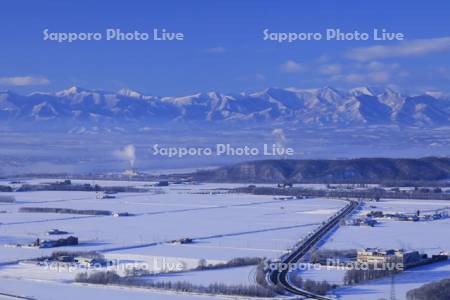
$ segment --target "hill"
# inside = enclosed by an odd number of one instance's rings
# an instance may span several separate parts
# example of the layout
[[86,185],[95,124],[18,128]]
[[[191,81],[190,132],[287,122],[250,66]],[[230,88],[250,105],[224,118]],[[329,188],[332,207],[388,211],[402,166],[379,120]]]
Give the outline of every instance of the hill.
[[286,182],[339,182],[343,181],[366,182],[399,181],[427,181],[446,180],[450,179],[450,158],[427,157],[418,159],[372,158],[365,158],[342,160],[266,160],[246,162],[211,170],[196,172],[195,178],[202,181],[233,182],[265,182],[269,183]]

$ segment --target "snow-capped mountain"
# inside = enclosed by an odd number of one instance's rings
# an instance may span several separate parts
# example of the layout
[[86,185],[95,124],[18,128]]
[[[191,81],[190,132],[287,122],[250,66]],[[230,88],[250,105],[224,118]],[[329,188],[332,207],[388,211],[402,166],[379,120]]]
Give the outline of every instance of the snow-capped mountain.
[[15,122],[13,121],[48,123],[58,121],[69,122],[91,122],[95,123],[116,122],[136,122],[141,125],[154,124],[161,124],[165,122],[211,122],[220,123],[243,122],[272,122],[303,126],[340,126],[386,124],[426,126],[450,125],[450,98],[447,94],[435,92],[418,95],[409,95],[387,88],[376,88],[362,87],[349,90],[339,90],[328,87],[318,89],[270,88],[259,92],[234,94],[221,94],[216,92],[202,93],[180,97],[161,97],[144,95],[133,90],[123,89],[115,93],[102,91],[88,90],[77,87],[73,87],[54,93],[33,93],[26,95],[20,95],[10,92],[0,92],[0,121]]

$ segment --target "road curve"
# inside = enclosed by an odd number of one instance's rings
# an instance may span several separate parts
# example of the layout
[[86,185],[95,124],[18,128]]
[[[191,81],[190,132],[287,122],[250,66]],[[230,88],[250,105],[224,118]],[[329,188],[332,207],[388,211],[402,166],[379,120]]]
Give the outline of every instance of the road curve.
[[[354,211],[360,204],[360,202],[355,200],[345,200],[349,202],[344,208],[327,220],[327,222],[317,229],[309,236],[302,241],[295,250],[285,257],[282,257],[279,263],[288,266],[297,263],[310,250],[344,218]],[[291,293],[313,299],[326,300],[331,300],[331,298],[315,294],[297,287],[292,284],[289,279],[289,267],[284,270],[273,270],[269,272],[267,278],[270,284],[276,285],[279,284],[287,291]]]

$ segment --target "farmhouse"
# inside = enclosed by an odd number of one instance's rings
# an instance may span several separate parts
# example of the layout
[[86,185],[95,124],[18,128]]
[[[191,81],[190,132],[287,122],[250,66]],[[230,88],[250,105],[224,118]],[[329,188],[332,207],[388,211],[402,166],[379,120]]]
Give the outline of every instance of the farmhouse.
[[351,219],[344,222],[346,224],[344,225],[355,226],[366,226],[373,227],[379,223],[374,219],[367,217],[365,218],[361,218]]
[[40,248],[49,248],[67,246],[74,245],[78,245],[78,238],[73,236],[68,236],[70,237],[53,240],[48,240],[40,241],[40,239],[37,239],[34,244],[34,246],[36,246]]
[[357,259],[358,263],[364,263],[376,265],[391,264],[400,264],[404,269],[411,265],[415,265],[423,259],[423,255],[420,255],[418,251],[405,252],[404,250],[381,250],[377,248],[365,248],[367,249],[357,251]]
[[114,217],[122,217],[133,216],[135,215],[127,212],[115,212],[111,215]]
[[48,231],[47,230],[47,235],[61,235],[68,234],[68,232],[67,231],[63,231],[58,229],[52,229]]
[[104,266],[108,263],[107,262],[105,259],[90,257],[85,257],[79,256],[81,257],[76,257],[75,256],[74,261],[80,265],[87,266],[85,267],[92,266]]

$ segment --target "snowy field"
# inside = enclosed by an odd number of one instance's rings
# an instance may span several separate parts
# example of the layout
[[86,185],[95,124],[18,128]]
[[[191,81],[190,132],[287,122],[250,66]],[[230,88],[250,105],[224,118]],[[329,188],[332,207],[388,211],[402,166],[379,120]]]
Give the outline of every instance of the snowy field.
[[[406,293],[410,290],[421,286],[424,284],[434,281],[438,281],[446,278],[450,278],[450,261],[441,262],[404,271],[400,274],[394,277],[394,289],[397,300],[406,300]],[[384,298],[389,299],[391,292],[391,278],[382,278],[384,279],[375,280],[368,283],[351,287],[340,288],[335,291],[336,296],[340,299],[347,300],[376,300]]]
[[[148,280],[177,282],[182,281],[206,285],[219,282],[229,284],[254,284],[255,267],[251,266],[202,271],[194,270],[202,259],[209,264],[224,263],[235,257],[279,257],[301,238],[305,236],[345,205],[343,201],[322,198],[281,200],[270,196],[228,193],[226,189],[245,185],[226,184],[172,185],[165,187],[153,187],[150,182],[115,181],[85,181],[79,180],[72,183],[86,183],[107,186],[131,186],[146,189],[143,193],[117,193],[114,199],[97,199],[97,193],[72,191],[62,192],[24,192],[2,193],[16,197],[16,203],[0,203],[0,293],[31,296],[40,299],[59,299],[67,294],[72,294],[90,299],[98,298],[119,299],[143,299],[148,297],[158,299],[205,299],[209,296],[179,294],[127,288],[90,286],[73,283],[76,274],[85,270],[49,269],[22,260],[49,255],[56,250],[85,251],[94,250],[102,253],[119,267],[132,263],[146,263],[153,271],[157,270],[157,263],[182,264],[185,271],[157,276],[148,276]],[[406,222],[383,220],[375,227],[341,226],[323,241],[321,248],[334,249],[359,249],[371,247],[417,250],[430,254],[450,251],[450,240],[446,238],[450,224],[450,219],[421,222]],[[404,299],[407,291],[432,281],[450,277],[450,263],[445,262],[406,271],[395,278],[397,299]],[[367,202],[356,214],[363,215],[372,210],[380,210],[386,213],[413,213],[420,209],[424,213],[450,206],[450,202],[433,200],[384,200],[380,202]],[[376,300],[390,294],[391,282],[389,278],[373,281],[362,285],[336,289],[335,294],[339,299],[357,300],[361,299]],[[64,230],[79,238],[80,244],[76,246],[45,249],[13,247],[13,245],[31,243],[38,238],[42,240],[59,238],[45,234],[52,229]],[[41,207],[106,210],[113,212],[128,212],[134,216],[123,217],[19,212],[20,207]],[[312,269],[299,272],[304,279],[324,280],[341,285],[345,271],[330,269]],[[182,238],[193,238],[194,243],[182,244],[171,242]],[[55,181],[46,179],[27,181],[34,184]],[[314,189],[326,188],[326,185],[304,185]]]
[[[415,250],[431,254],[437,254],[442,251],[446,252],[450,251],[450,239],[447,238],[450,227],[450,218],[431,221],[410,222],[389,220],[381,220],[379,225],[374,227],[360,226],[344,226],[339,228],[327,241],[323,248],[336,249],[358,249],[372,247],[376,247],[384,249],[396,249]],[[362,215],[372,210],[381,211],[385,213],[394,213],[398,212],[409,213],[415,213],[418,209],[422,212],[428,212],[450,206],[450,201],[426,200],[383,200],[380,202],[367,202],[360,213]]]
[[[334,249],[360,249],[370,247],[377,247],[383,249],[396,249],[415,250],[429,254],[436,254],[450,251],[450,239],[448,239],[448,232],[450,228],[450,218],[440,220],[411,222],[388,220],[381,220],[379,225],[374,227],[360,226],[342,226],[324,243],[323,248]],[[450,261],[411,269],[396,276],[394,281],[397,300],[406,300],[406,291],[419,287],[424,284],[450,277]],[[388,213],[402,212],[407,213],[413,213],[419,210],[423,212],[430,212],[434,210],[444,208],[450,205],[449,201],[425,200],[390,200],[378,202],[367,202],[359,213],[362,215],[372,210],[378,210]],[[389,299],[391,287],[391,279],[387,278],[356,286],[338,289],[336,293],[342,300],[377,300],[381,298]],[[308,271],[303,275],[307,278],[316,279],[320,277],[325,279],[329,278],[332,283],[339,283],[344,275],[343,271],[324,270],[320,271]]]
[[[224,297],[209,296],[186,294],[172,292],[148,290],[144,289],[119,287],[77,284],[71,284],[54,281],[36,280],[22,280],[7,278],[1,278],[1,292],[20,296],[33,297],[36,299],[55,300],[66,299],[64,300],[95,299],[122,300],[128,299],[139,300],[159,299],[157,300],[196,300],[219,299],[227,299]],[[0,296],[0,299],[5,299],[10,300],[15,298]]]
[[[0,214],[0,272],[0,281],[9,280],[12,288],[20,286],[15,292],[22,291],[29,295],[42,295],[38,299],[50,299],[39,290],[39,284],[44,291],[47,286],[63,291],[76,288],[88,294],[92,289],[99,293],[114,293],[111,297],[125,292],[111,291],[100,288],[90,288],[74,287],[72,281],[77,272],[47,270],[43,267],[27,263],[14,264],[16,261],[48,255],[56,250],[101,251],[108,259],[123,263],[135,262],[153,264],[155,260],[173,263],[182,263],[187,270],[197,267],[200,260],[206,260],[209,264],[222,263],[237,257],[278,257],[294,244],[345,205],[342,201],[327,199],[304,199],[278,200],[271,196],[261,196],[227,193],[226,188],[239,186],[226,184],[174,185],[167,187],[151,187],[148,182],[80,181],[75,183],[93,183],[101,185],[134,186],[148,189],[143,193],[117,193],[115,199],[97,199],[95,192],[19,192],[2,194],[15,196],[16,203],[0,203],[0,210],[7,212]],[[184,281],[207,284],[217,282],[232,284],[253,284],[254,266],[206,271],[187,271],[175,274],[160,276],[157,280]],[[45,233],[54,228],[66,231],[79,238],[79,246],[44,249],[10,247],[14,243],[31,243],[38,238],[42,240],[59,238],[56,236],[49,236]],[[26,213],[18,211],[22,207],[45,207],[106,210],[114,212],[128,212],[135,215],[127,217],[94,216],[48,213]],[[195,239],[193,244],[176,244],[169,241],[187,237]],[[43,183],[51,180],[39,179],[31,183]],[[2,290],[5,285],[1,284],[0,292],[8,292]]]

